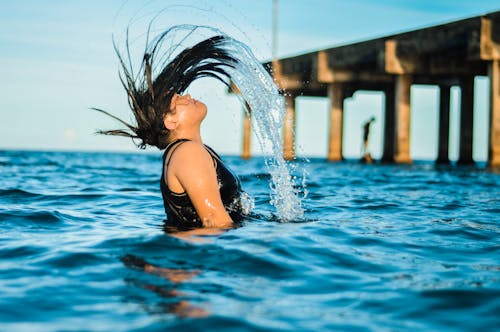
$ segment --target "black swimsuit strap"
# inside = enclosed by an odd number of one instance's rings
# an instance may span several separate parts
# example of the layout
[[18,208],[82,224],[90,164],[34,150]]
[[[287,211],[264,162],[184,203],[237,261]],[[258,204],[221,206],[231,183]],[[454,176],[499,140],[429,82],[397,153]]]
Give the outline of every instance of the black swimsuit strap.
[[182,143],[188,141],[192,141],[189,139],[178,139],[168,145],[164,153],[164,158],[166,158],[170,150],[174,149],[173,150],[170,154],[168,160],[166,160],[166,162],[165,166],[168,166],[172,156],[175,151],[181,144]]

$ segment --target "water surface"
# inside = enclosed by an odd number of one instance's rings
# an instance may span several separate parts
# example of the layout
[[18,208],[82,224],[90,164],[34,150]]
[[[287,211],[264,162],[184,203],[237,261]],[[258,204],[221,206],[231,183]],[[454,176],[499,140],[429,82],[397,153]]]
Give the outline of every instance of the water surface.
[[157,331],[173,330],[208,331],[494,331],[500,326],[500,248],[499,244],[500,176],[491,171],[475,167],[436,167],[429,163],[410,165],[363,165],[351,162],[329,163],[317,158],[305,163],[297,162],[294,169],[306,168],[308,197],[303,200],[306,222],[281,222],[269,200],[269,176],[262,157],[244,161],[237,157],[224,158],[240,177],[244,188],[255,200],[255,209],[241,227],[216,235],[187,237],[163,232],[164,215],[159,185],[161,158],[160,154],[140,154],[0,151],[0,331]]

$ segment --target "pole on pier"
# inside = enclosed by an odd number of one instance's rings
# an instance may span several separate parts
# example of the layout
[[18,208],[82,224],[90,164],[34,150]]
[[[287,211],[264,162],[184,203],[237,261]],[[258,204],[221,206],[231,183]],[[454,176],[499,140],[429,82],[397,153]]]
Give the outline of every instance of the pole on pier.
[[396,77],[395,94],[396,139],[395,160],[398,163],[411,163],[410,150],[410,131],[411,113],[410,96],[411,92],[412,76],[408,74],[401,74]]
[[472,154],[473,140],[473,112],[474,78],[473,76],[467,76],[462,78],[460,83],[461,95],[460,120],[459,156],[458,163],[461,164],[472,164],[473,162]]
[[286,108],[284,120],[283,135],[283,142],[284,140],[283,149],[283,156],[285,160],[292,160],[295,155],[295,96],[291,95],[285,95],[285,108]]
[[489,63],[488,74],[490,81],[490,139],[488,153],[488,164],[491,166],[500,166],[500,60],[494,60]]
[[394,162],[395,142],[395,98],[394,87],[384,89],[385,99],[384,128],[383,154],[381,160],[382,162],[386,163],[390,163]]
[[244,159],[249,159],[251,156],[251,120],[250,109],[248,106],[247,109],[243,109],[243,136],[242,153],[241,157]]
[[450,104],[450,86],[444,85],[439,85],[440,92],[439,101],[439,125],[438,148],[438,156],[436,162],[440,164],[449,164],[449,126]]
[[275,60],[277,59],[277,48],[278,36],[277,32],[278,16],[278,0],[273,0],[273,17],[272,38],[272,59]]
[[343,85],[340,83],[333,83],[328,86],[328,94],[330,107],[329,116],[329,138],[327,159],[330,161],[339,161],[343,159],[342,152],[343,121],[343,115],[344,93]]

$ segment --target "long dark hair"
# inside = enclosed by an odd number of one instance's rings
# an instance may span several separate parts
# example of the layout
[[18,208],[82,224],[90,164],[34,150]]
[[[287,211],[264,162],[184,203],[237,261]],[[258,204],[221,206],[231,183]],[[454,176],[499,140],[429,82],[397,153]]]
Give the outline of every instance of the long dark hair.
[[[186,48],[177,54],[173,59],[168,59],[181,44],[172,45],[165,54],[162,47],[164,43],[171,35],[180,30],[186,30],[186,26],[176,26],[165,31],[149,42],[147,37],[146,46],[138,75],[134,77],[127,34],[126,50],[127,54],[127,63],[121,55],[115,42],[113,44],[121,65],[120,80],[128,95],[128,102],[137,124],[130,124],[102,109],[92,108],[117,120],[127,127],[127,129],[107,130],[98,130],[99,134],[123,136],[132,138],[139,148],[144,148],[148,145],[163,149],[167,147],[169,131],[165,128],[163,119],[166,112],[170,111],[171,98],[177,93],[182,94],[192,82],[199,78],[206,77],[215,78],[228,86],[230,77],[227,69],[234,68],[238,60],[229,54],[224,46],[231,38],[222,34],[205,39],[191,47]],[[196,30],[196,27],[191,27],[188,31],[185,38]],[[140,140],[137,144],[136,139]]]

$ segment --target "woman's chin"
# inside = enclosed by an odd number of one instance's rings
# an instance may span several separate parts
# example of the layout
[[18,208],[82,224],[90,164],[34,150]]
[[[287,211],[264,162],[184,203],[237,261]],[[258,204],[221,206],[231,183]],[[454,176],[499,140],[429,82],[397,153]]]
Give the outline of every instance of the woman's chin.
[[205,117],[207,113],[207,106],[204,104],[200,102],[198,102],[198,107],[199,111],[203,113],[203,117]]

